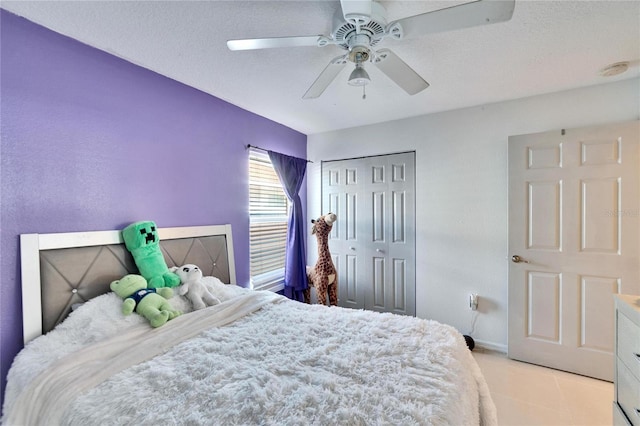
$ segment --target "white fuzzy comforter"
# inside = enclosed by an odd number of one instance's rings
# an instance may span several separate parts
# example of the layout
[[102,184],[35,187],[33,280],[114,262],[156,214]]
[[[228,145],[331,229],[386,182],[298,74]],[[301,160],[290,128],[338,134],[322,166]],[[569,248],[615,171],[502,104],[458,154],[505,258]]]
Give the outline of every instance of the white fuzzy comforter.
[[[497,424],[496,415],[486,384],[461,335],[454,329],[436,322],[394,315],[302,304],[273,296],[249,314],[228,324],[210,328],[146,361],[142,361],[83,391],[68,404],[60,406],[61,424],[88,425],[117,425],[178,424],[183,425],[246,424],[333,424],[454,425]],[[16,358],[9,373],[3,411],[3,423],[8,425],[13,408],[20,408],[25,394],[21,394],[35,378],[70,359],[64,356],[80,350],[87,351],[91,344],[122,335],[145,324],[146,320],[136,315],[125,317],[120,313],[121,299],[111,293],[87,302],[53,331],[31,342]],[[224,303],[207,309],[206,315],[219,316],[223,307],[237,306],[242,297],[249,301],[252,292],[206,277],[208,285]],[[186,300],[176,296],[171,301],[175,308],[189,310]],[[154,331],[171,333],[170,323]],[[46,398],[35,398],[36,405]]]

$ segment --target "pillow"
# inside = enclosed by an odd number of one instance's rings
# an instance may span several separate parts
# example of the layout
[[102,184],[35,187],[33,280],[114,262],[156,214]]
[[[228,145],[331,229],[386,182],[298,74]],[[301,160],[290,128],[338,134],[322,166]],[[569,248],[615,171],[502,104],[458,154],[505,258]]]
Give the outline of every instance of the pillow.
[[226,284],[221,281],[216,277],[210,276],[206,276],[202,278],[202,281],[212,295],[218,298],[222,302],[224,302],[238,296],[246,293],[253,290],[248,289],[232,284]]

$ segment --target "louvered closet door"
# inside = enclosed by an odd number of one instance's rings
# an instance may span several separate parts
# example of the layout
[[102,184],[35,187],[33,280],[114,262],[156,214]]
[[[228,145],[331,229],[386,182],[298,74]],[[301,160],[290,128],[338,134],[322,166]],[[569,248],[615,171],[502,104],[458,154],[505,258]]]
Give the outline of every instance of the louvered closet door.
[[330,237],[329,244],[338,271],[339,289],[339,306],[358,308],[409,315],[415,315],[415,153],[406,153],[327,162],[323,162],[323,213],[333,210],[339,217]]

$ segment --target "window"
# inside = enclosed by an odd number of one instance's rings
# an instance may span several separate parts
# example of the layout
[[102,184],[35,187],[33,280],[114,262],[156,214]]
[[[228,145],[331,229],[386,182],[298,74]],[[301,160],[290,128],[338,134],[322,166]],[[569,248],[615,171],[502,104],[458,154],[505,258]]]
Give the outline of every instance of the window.
[[289,202],[283,190],[277,175],[266,153],[251,149],[249,153],[249,204],[250,226],[250,272],[252,288],[278,291],[284,288],[284,273],[286,240],[288,224]]

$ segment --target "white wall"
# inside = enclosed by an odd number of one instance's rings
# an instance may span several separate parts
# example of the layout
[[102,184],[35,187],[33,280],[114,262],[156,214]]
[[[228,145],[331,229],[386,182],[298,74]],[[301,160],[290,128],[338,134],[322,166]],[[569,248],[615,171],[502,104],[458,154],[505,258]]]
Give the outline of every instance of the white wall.
[[[640,79],[631,79],[603,85],[441,113],[350,129],[308,136],[307,157],[314,162],[309,164],[307,179],[308,200],[307,215],[312,218],[321,215],[321,161],[416,150],[416,208],[417,234],[416,257],[417,264],[416,309],[418,317],[432,319],[452,325],[465,334],[471,333],[473,316],[468,307],[468,293],[474,292],[480,295],[480,304],[473,336],[482,346],[506,351],[507,339],[508,271],[508,173],[507,154],[508,136],[630,120],[640,119]],[[314,265],[317,256],[316,245],[309,239],[308,264]]]

